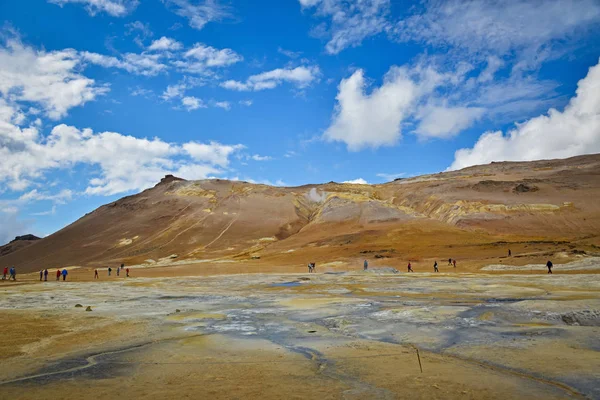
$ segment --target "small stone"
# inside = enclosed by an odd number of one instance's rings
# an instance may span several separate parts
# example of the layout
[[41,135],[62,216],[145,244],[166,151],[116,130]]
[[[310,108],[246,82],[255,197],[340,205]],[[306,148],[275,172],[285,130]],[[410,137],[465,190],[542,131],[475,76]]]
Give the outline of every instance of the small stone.
[[91,306],[87,306],[85,311],[92,311],[92,310]]
[[176,309],[175,312],[178,313],[180,312],[180,309]]
[[77,308],[79,308],[84,307],[80,304],[76,304],[75,307]]

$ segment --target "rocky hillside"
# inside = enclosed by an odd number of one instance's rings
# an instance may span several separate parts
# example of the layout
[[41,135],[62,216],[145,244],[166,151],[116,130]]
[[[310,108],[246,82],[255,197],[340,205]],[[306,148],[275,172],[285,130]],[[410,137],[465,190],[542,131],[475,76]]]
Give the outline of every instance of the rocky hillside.
[[35,235],[29,234],[25,234],[27,235],[18,236],[13,240],[5,245],[0,246],[0,257],[7,255],[11,253],[29,246],[36,241],[41,239]]
[[28,246],[0,257],[0,265],[16,264],[24,271],[56,266],[77,265],[101,266],[110,263],[150,263],[165,259],[178,260],[257,260],[283,264],[304,262],[315,257],[321,260],[360,257],[371,252],[381,257],[424,257],[433,252],[466,252],[483,244],[543,242],[559,243],[566,248],[593,248],[600,245],[600,155],[587,155],[563,160],[494,163],[456,171],[416,177],[378,185],[362,185],[333,183],[286,188],[220,180],[187,181],[169,176],[152,188],[101,207],[61,230]]

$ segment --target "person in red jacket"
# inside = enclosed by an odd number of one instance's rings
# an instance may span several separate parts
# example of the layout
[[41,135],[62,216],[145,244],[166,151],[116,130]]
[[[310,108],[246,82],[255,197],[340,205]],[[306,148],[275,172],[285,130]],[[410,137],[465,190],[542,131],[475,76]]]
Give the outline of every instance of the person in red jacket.
[[4,267],[3,271],[3,275],[2,280],[6,280],[6,278],[8,274],[8,267]]
[[59,268],[56,272],[56,280],[59,281],[61,275],[61,271]]

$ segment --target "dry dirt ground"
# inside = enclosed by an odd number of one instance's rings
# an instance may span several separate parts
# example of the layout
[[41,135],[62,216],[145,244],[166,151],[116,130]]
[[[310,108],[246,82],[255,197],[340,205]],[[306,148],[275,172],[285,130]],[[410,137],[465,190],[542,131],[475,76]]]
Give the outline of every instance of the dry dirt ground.
[[[521,269],[503,269],[505,262],[473,260],[455,269],[439,261],[441,273],[431,273],[430,259],[415,263],[416,274],[391,273],[381,259],[374,261],[370,272],[363,272],[352,262],[318,266],[315,275],[300,269],[230,263],[131,269],[130,279],[100,270],[100,280],[93,281],[92,269],[71,269],[68,282],[38,282],[35,274],[19,276],[16,283],[0,282],[0,399],[85,399],[144,398],[277,399],[284,398],[359,399],[421,398],[426,399],[531,399],[600,398],[600,280],[596,274],[600,259],[565,257],[566,265],[557,264],[553,276],[534,269],[529,260],[512,260],[512,266],[521,265]],[[490,263],[492,271],[480,270]],[[208,275],[217,270],[228,274]]]

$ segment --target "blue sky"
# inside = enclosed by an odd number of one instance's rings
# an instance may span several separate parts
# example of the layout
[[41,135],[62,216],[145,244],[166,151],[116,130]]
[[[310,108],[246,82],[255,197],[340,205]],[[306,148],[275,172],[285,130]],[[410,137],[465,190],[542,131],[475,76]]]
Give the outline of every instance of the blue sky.
[[25,233],[48,235],[105,203],[154,185],[167,172],[189,179],[222,178],[289,186],[332,181],[383,182],[393,179],[502,160],[531,160],[600,152],[600,2],[595,0],[394,2],[389,0],[269,0],[254,2],[231,0],[31,0],[0,2],[0,243]]

